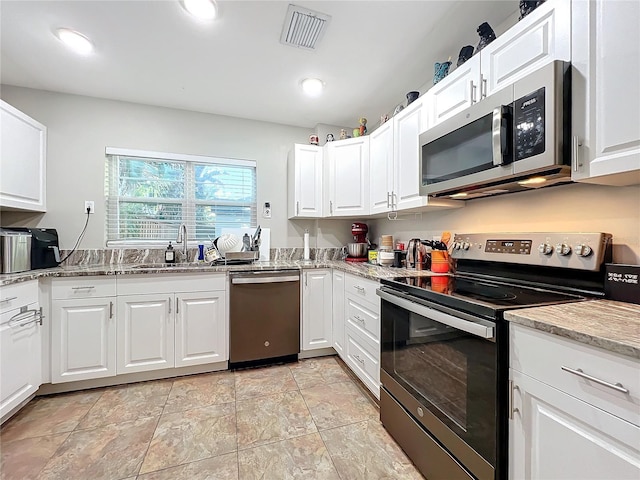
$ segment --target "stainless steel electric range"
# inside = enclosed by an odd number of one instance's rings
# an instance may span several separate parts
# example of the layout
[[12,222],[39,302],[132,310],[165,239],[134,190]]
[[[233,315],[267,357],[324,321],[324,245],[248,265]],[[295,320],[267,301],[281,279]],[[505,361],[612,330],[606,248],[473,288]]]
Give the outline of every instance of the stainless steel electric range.
[[583,300],[604,295],[604,262],[611,262],[611,235],[600,233],[496,233],[455,235],[452,254],[457,264],[454,276],[404,277],[382,280],[377,293],[381,298],[381,421],[428,480],[479,479],[507,479],[508,399],[508,325],[503,316],[504,310]]

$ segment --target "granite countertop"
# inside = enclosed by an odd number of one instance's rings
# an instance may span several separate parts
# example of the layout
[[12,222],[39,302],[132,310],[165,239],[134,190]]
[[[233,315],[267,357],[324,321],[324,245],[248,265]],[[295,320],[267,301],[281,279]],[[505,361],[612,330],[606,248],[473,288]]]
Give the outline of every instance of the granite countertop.
[[420,270],[379,266],[366,263],[354,263],[333,260],[315,261],[289,260],[291,261],[282,261],[256,262],[251,264],[237,265],[218,265],[178,264],[171,266],[160,264],[126,264],[59,267],[25,272],[21,273],[0,275],[0,286],[5,286],[26,281],[52,277],[66,277],[108,275],[128,275],[182,273],[205,273],[245,271],[266,271],[284,269],[291,269],[295,270],[325,268],[334,268],[348,273],[375,280],[382,278],[390,278],[398,276],[429,276],[434,274],[427,270]]
[[608,300],[592,300],[583,302],[569,303],[506,311],[504,315],[506,320],[597,347],[640,360],[640,305]]

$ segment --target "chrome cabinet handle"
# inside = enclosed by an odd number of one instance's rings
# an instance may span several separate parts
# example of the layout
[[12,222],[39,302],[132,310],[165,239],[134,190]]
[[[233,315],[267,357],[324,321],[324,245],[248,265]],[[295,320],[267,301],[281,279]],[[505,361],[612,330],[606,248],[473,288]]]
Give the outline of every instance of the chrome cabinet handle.
[[516,412],[520,412],[518,408],[514,408],[514,394],[515,390],[520,390],[519,386],[516,385],[513,381],[514,380],[509,380],[509,388],[510,392],[509,399],[509,403],[508,407],[509,411],[509,419],[513,419]]
[[357,315],[354,315],[354,319],[363,324],[363,325],[367,323],[366,322],[365,319],[362,318]]
[[364,366],[365,365],[365,361],[358,356],[359,355],[354,354],[353,357],[360,363]]
[[296,215],[299,215],[299,210],[300,212],[299,205],[299,201],[297,201],[296,204]]
[[593,382],[609,388],[613,389],[622,393],[628,394],[629,390],[620,383],[619,382],[614,384],[606,381],[592,376],[583,372],[583,370],[579,368],[577,369],[573,369],[565,366],[561,366],[562,370],[586,379]]
[[[25,306],[21,307],[19,312],[12,316],[9,320],[9,326],[14,327],[17,323],[19,327],[24,327],[31,324],[36,323],[42,324],[42,308],[37,310],[33,309],[29,309]],[[30,319],[31,316],[34,319]]]
[[95,286],[82,286],[78,287],[72,287],[72,290],[90,290],[95,288]]
[[333,203],[334,202],[330,201],[330,215],[334,214],[333,213]]
[[113,303],[114,302],[110,301],[109,312],[109,318],[112,319],[113,317]]
[[354,285],[353,287],[360,292],[363,293],[365,292],[365,288],[357,285]]
[[487,96],[487,80],[481,73],[481,89],[480,87],[481,93],[481,98],[486,98]]
[[387,192],[387,208],[391,208],[391,204],[390,200],[391,196],[391,192]]
[[175,312],[177,314],[179,314],[179,299],[180,298],[176,297],[176,301]]
[[470,80],[470,96],[471,104],[475,104],[476,102],[476,98],[475,94],[476,90],[476,86],[474,84],[473,80]]
[[578,173],[578,168],[583,165],[579,163],[579,148],[581,145],[580,141],[578,136],[573,136],[572,139],[572,161],[573,171]]
[[169,314],[172,313],[171,299],[169,296],[168,303],[168,312]]
[[19,297],[16,296],[12,297],[8,297],[2,300],[0,300],[0,303],[3,303],[8,302],[14,300],[18,298]]

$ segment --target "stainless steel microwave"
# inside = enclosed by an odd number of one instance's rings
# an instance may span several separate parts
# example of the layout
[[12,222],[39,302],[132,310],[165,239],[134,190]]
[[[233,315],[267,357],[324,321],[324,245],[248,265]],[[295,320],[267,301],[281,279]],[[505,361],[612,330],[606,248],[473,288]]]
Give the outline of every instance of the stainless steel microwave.
[[524,190],[571,181],[570,174],[570,93],[569,63],[555,61],[471,106],[464,111],[438,124],[420,135],[420,194],[424,196],[444,196],[465,199]]

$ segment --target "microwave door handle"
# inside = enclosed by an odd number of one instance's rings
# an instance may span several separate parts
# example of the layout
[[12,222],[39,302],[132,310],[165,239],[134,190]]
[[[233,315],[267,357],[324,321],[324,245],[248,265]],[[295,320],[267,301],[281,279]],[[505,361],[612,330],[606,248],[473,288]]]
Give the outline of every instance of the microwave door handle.
[[492,127],[492,140],[493,162],[493,166],[502,166],[511,163],[508,134],[508,123],[510,120],[511,115],[509,115],[510,111],[509,107],[499,107],[493,110]]

